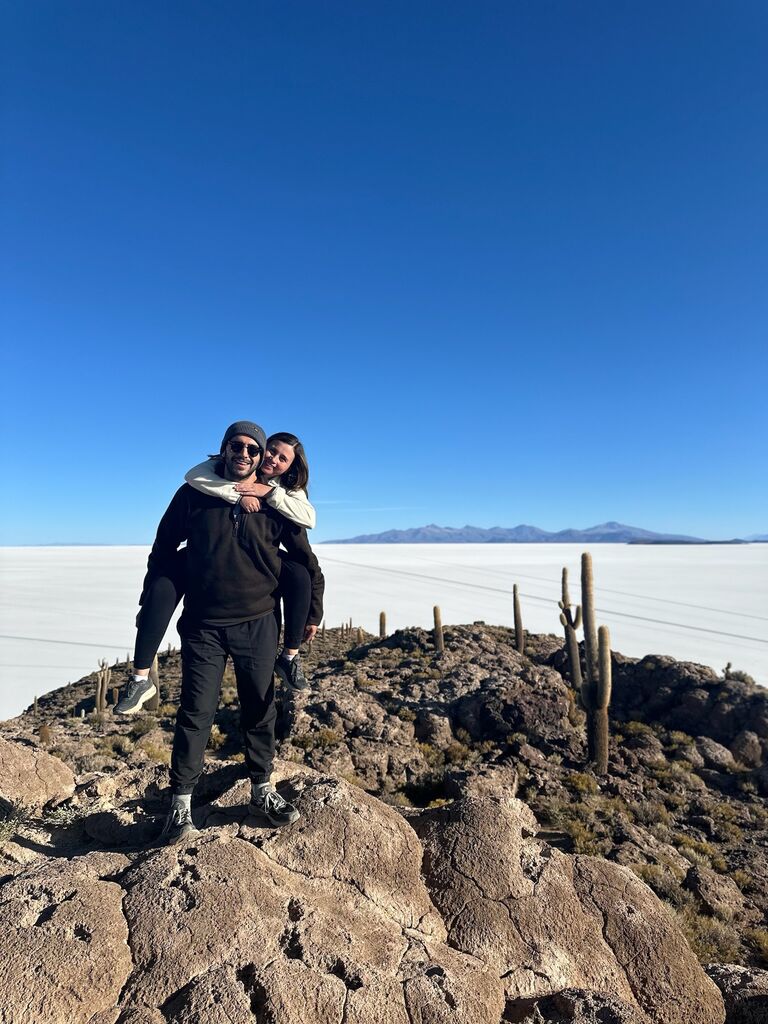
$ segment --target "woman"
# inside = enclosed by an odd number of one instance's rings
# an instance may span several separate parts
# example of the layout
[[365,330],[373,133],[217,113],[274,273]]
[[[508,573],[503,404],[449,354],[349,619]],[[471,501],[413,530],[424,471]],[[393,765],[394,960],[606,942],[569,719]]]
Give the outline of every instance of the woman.
[[[268,437],[256,484],[240,484],[225,479],[216,472],[221,463],[221,455],[211,456],[207,461],[192,468],[185,476],[186,482],[197,490],[241,507],[246,513],[256,513],[268,505],[299,526],[312,529],[316,521],[315,511],[307,496],[309,469],[303,445],[294,434],[279,432]],[[180,549],[172,570],[153,580],[142,596],[134,658],[134,677],[114,711],[118,714],[133,714],[156,693],[154,688],[145,688],[150,668],[176,607],[184,594],[186,561],[184,549]],[[301,643],[313,639],[319,624],[308,624],[308,619],[312,594],[312,584],[307,568],[286,558],[282,559],[279,587],[275,594],[275,613],[280,626],[280,600],[285,608],[284,646],[275,663],[275,671],[285,684],[296,691],[309,686],[298,656]]]

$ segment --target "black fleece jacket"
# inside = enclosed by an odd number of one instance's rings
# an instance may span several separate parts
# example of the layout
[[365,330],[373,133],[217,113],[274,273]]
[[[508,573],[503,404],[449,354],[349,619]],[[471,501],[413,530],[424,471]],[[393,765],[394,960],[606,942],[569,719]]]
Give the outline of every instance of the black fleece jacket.
[[177,549],[183,541],[187,542],[186,591],[184,601],[185,623],[215,626],[231,625],[264,616],[272,611],[280,569],[279,546],[284,545],[289,557],[307,567],[312,583],[312,599],[308,624],[319,624],[323,614],[322,604],[324,578],[303,528],[295,525],[267,505],[257,513],[247,513],[223,500],[197,491],[186,483],[176,493],[161,520],[150,556],[144,590],[153,579],[163,574],[174,575]]

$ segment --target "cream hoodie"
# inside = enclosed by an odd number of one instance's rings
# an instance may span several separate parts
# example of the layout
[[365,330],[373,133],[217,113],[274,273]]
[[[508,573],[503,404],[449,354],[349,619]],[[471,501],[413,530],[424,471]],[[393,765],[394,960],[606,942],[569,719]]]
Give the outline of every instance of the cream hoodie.
[[[316,513],[304,489],[288,490],[279,485],[279,477],[265,481],[273,490],[265,499],[270,506],[298,525],[310,529],[316,525]],[[234,483],[224,479],[215,472],[215,466],[221,460],[214,458],[197,465],[185,474],[186,482],[199,491],[237,505],[241,495],[235,490]]]

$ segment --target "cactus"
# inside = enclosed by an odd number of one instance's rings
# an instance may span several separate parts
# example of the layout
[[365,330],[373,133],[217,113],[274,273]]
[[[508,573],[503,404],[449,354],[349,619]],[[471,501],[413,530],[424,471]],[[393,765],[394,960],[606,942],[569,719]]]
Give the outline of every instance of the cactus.
[[603,775],[608,772],[608,753],[609,731],[608,709],[610,702],[612,686],[610,636],[608,627],[600,626],[598,632],[599,660],[599,678],[597,686],[596,706],[593,711],[593,734],[594,760],[597,773]]
[[565,566],[562,570],[562,598],[559,603],[560,613],[560,621],[564,628],[567,651],[571,674],[571,681],[575,690],[580,691],[582,686],[581,666],[578,642],[576,632],[580,627],[582,619],[582,612],[580,604],[576,606],[575,613],[571,609],[571,603],[568,585],[568,571]]
[[37,719],[39,712],[38,702],[38,698],[35,694],[33,703],[34,709],[34,714]]
[[597,633],[595,620],[592,561],[590,553],[584,552],[581,558],[581,578],[583,618],[585,653],[588,679],[593,681],[598,679],[598,648]]
[[582,594],[586,663],[586,676],[581,685],[581,700],[587,714],[587,739],[589,759],[598,774],[606,774],[608,769],[608,746],[609,728],[608,711],[611,695],[611,666],[610,635],[607,627],[603,626],[596,632],[595,627],[592,568],[591,556],[585,552],[582,556]]
[[515,645],[518,652],[522,654],[525,649],[525,635],[523,627],[519,598],[518,585],[514,583],[513,588],[513,603],[515,634]]
[[325,620],[323,620],[321,628],[321,635],[323,639],[325,639],[326,633],[326,625]]
[[160,694],[159,665],[157,655],[156,655],[151,666],[149,674],[149,678],[155,685],[156,691],[153,697],[146,702],[146,708],[150,711],[157,712],[160,705]]
[[364,638],[362,627],[357,627],[357,643],[362,645]]
[[385,611],[381,611],[379,618],[379,637],[383,639],[387,636],[386,627],[386,615]]
[[119,687],[112,687],[112,702],[113,706],[117,704],[119,699]]
[[106,697],[107,691],[111,678],[112,671],[106,659],[102,659],[99,663],[99,670],[97,674],[95,711],[99,714],[103,713],[106,709]]
[[433,610],[434,622],[434,641],[436,649],[441,654],[444,650],[444,642],[443,629],[441,617],[441,611],[439,606],[434,606]]

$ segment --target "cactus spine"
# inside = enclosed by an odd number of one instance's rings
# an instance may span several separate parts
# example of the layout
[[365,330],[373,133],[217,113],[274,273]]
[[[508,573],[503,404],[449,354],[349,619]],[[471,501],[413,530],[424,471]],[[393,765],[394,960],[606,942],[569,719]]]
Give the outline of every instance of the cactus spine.
[[576,606],[575,613],[571,609],[571,603],[568,584],[568,571],[565,566],[562,570],[562,598],[559,604],[561,610],[560,621],[564,628],[567,650],[571,673],[571,681],[575,690],[580,691],[582,686],[581,668],[578,641],[576,632],[580,627],[582,619],[582,612],[580,604]]
[[522,620],[519,597],[518,584],[513,584],[513,605],[515,633],[515,645],[518,652],[522,654],[525,649],[525,637]]
[[386,627],[386,615],[385,611],[381,611],[379,618],[379,637],[383,639],[387,636]]
[[441,611],[439,606],[434,606],[433,610],[434,624],[434,641],[436,649],[441,654],[444,650],[444,642],[443,629],[441,615]]

